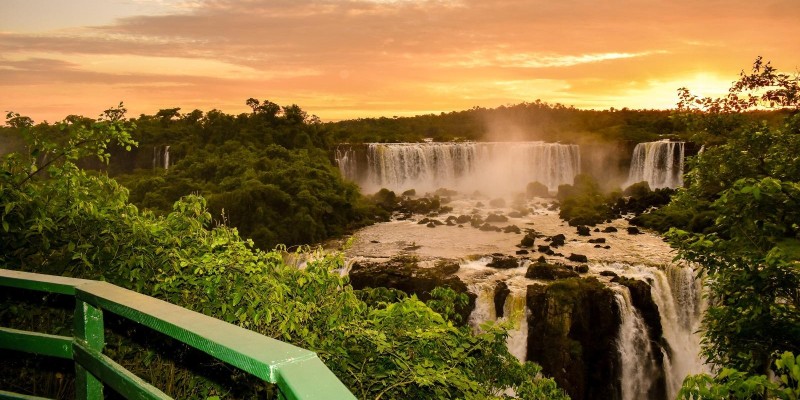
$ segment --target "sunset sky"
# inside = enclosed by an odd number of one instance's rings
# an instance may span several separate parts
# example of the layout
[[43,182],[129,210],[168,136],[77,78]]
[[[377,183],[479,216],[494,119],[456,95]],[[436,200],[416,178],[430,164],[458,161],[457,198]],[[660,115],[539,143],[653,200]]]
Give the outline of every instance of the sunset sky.
[[163,108],[181,107],[182,111],[219,109],[232,114],[247,111],[246,98],[268,99],[282,105],[296,104],[325,121],[374,116],[404,116],[519,103],[538,99],[584,108],[670,108],[677,102],[676,89],[685,86],[702,95],[722,94],[734,79],[760,55],[786,73],[800,70],[800,0],[674,0],[431,0],[273,0],[1,0],[0,11],[0,111],[15,111],[39,120],[57,121],[70,114],[93,116],[123,100],[131,116],[154,113]]

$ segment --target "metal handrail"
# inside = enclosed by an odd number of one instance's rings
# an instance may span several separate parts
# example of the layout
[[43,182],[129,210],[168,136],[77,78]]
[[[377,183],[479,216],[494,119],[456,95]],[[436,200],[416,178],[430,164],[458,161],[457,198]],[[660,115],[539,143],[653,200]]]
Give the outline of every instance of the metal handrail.
[[[61,336],[0,327],[0,348],[74,360],[76,371],[76,399],[103,399],[103,388],[106,384],[128,399],[171,399],[167,395],[135,375],[103,354],[104,340],[103,311],[110,312],[153,329],[266,381],[277,385],[280,397],[286,399],[356,399],[349,391],[313,352],[181,307],[104,282],[0,269],[0,286],[75,296],[76,301],[73,337]],[[0,387],[0,399],[29,398],[18,394],[3,391]]]

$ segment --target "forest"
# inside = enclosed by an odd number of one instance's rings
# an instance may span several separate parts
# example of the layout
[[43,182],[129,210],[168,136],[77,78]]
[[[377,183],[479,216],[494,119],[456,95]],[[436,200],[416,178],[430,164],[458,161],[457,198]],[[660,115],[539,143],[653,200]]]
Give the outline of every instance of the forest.
[[[667,138],[688,140],[704,148],[688,161],[684,187],[677,190],[663,207],[640,213],[633,222],[662,232],[681,259],[700,265],[711,301],[703,321],[703,356],[717,367],[714,374],[687,377],[680,396],[689,399],[765,398],[798,399],[800,391],[800,78],[779,71],[758,58],[750,72],[743,72],[725,98],[701,98],[682,88],[676,110],[583,110],[540,102],[404,118],[379,118],[323,123],[296,105],[280,106],[267,100],[247,99],[252,112],[232,116],[219,111],[163,109],[153,115],[127,116],[123,105],[105,110],[99,118],[70,116],[57,123],[36,122],[10,111],[0,135],[4,144],[0,188],[2,250],[0,260],[3,268],[105,280],[312,350],[360,398],[506,398],[509,388],[520,398],[555,399],[568,397],[535,363],[519,363],[505,348],[508,324],[488,325],[484,333],[474,334],[453,310],[467,299],[443,288],[427,301],[380,289],[354,290],[338,272],[345,264],[341,254],[323,254],[308,246],[389,217],[379,198],[364,195],[333,166],[331,152],[340,143],[415,141],[497,140],[496,132],[524,128],[516,139],[566,142],[637,142]],[[225,382],[247,379],[223,369],[192,378],[191,356],[170,357],[169,343],[149,343],[163,350],[145,356],[136,351],[142,338],[118,333],[108,344],[129,369],[145,373],[155,365],[176,371],[172,376],[150,376],[181,398],[273,396],[273,387],[255,384],[235,392]],[[582,182],[560,200],[576,213],[607,213],[625,193],[607,194],[590,182]],[[55,331],[65,311],[37,312],[3,294],[0,318],[4,325],[39,325]],[[0,367],[0,376],[9,377],[22,367],[67,374],[64,368],[15,360]],[[56,384],[52,374],[29,374],[20,383],[43,382],[69,392],[69,384]],[[297,252],[312,260],[303,270],[283,256]]]

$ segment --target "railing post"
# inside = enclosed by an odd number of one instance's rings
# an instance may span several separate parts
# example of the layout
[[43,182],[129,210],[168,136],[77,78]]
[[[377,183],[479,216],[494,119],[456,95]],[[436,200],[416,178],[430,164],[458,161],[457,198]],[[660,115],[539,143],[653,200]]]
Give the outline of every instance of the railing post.
[[[82,342],[87,348],[101,352],[104,346],[104,326],[102,310],[76,298],[76,305],[74,321],[74,335],[76,339]],[[85,400],[103,400],[103,383],[83,367],[76,362],[75,366],[76,370],[76,399]]]

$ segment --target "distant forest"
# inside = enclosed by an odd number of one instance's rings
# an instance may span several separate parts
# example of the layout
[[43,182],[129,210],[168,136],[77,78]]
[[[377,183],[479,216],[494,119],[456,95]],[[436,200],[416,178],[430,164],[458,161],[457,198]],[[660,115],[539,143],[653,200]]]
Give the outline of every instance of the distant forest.
[[[538,101],[491,109],[476,107],[465,111],[397,118],[371,118],[323,123],[315,116],[310,116],[297,105],[281,106],[267,100],[261,101],[251,98],[246,101],[252,112],[233,115],[216,110],[183,112],[178,108],[163,109],[154,114],[131,118],[124,115],[124,108],[113,109],[113,117],[124,121],[138,145],[130,150],[110,145],[111,161],[108,166],[94,159],[84,159],[83,167],[107,172],[130,190],[130,200],[138,206],[162,214],[171,211],[174,202],[186,195],[199,194],[205,197],[216,222],[239,228],[243,236],[252,238],[258,247],[267,249],[279,244],[295,245],[315,243],[385,218],[387,213],[359,193],[356,185],[343,179],[332,161],[332,151],[339,143],[444,141],[465,140],[538,140],[576,143],[599,142],[621,142],[634,143],[668,138],[694,140],[686,121],[668,110],[584,110]],[[23,143],[16,131],[31,120],[10,114],[7,126],[0,128],[4,153]],[[780,111],[762,112],[744,113],[742,118],[779,121],[784,117]],[[57,124],[40,123],[33,126],[35,130],[58,136]],[[64,120],[69,124],[90,126],[96,120],[70,115]],[[168,169],[164,168],[168,145]]]

